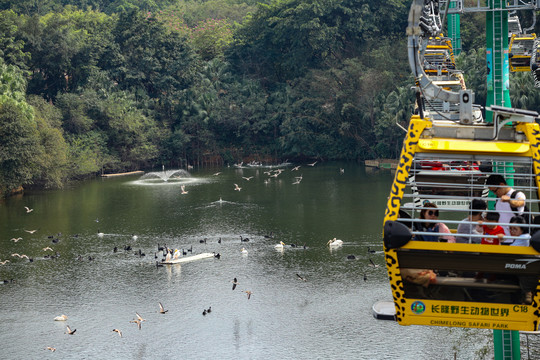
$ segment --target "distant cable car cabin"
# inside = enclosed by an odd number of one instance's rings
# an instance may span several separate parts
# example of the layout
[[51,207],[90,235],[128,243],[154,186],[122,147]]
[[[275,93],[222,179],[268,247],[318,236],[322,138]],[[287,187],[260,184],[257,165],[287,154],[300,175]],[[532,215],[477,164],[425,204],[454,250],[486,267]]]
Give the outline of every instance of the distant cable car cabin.
[[[396,319],[402,326],[410,324],[537,331],[540,312],[540,251],[540,226],[531,222],[520,226],[534,234],[530,241],[531,247],[481,244],[482,238],[497,238],[493,235],[460,233],[456,230],[461,222],[474,226],[479,225],[468,217],[472,214],[470,203],[475,199],[486,201],[490,205],[485,213],[496,212],[493,207],[496,198],[488,196],[489,190],[485,180],[492,174],[499,174],[513,184],[512,188],[525,194],[528,211],[522,215],[527,218],[538,215],[540,167],[540,127],[534,121],[538,113],[493,106],[489,109],[495,113],[494,124],[461,125],[455,122],[432,121],[414,114],[411,120],[387,204],[384,222],[384,241],[386,261],[396,310]],[[532,279],[533,287],[529,298],[523,294],[522,279]],[[440,222],[447,226],[451,233],[428,229],[427,225]],[[439,219],[421,218],[420,213],[427,211],[438,211]],[[505,235],[501,241],[511,243],[512,238]],[[510,224],[495,222],[501,226]],[[437,204],[435,210],[430,203]]]
[[447,75],[449,71],[455,69],[455,61],[451,42],[451,38],[441,36],[435,37],[430,37],[423,53],[424,63],[424,70],[427,75]]
[[522,72],[531,70],[531,58],[533,55],[533,50],[536,36],[533,32],[533,34],[512,34],[510,39],[509,50],[509,63],[510,71],[515,72]]

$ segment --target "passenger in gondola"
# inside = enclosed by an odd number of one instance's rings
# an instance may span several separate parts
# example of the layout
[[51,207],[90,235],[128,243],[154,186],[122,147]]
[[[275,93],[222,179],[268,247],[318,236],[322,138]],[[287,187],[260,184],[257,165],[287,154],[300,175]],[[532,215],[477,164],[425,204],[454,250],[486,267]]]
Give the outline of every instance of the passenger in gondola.
[[[470,222],[476,222],[484,220],[482,216],[483,211],[487,209],[487,205],[485,201],[480,199],[473,199],[469,207],[471,211],[470,215],[463,219],[461,223],[458,225],[457,232],[459,235],[463,235],[467,234],[472,235],[483,235],[483,230],[481,224],[473,224]],[[464,236],[456,236],[456,243],[481,243],[481,237]]]
[[483,228],[484,235],[496,236],[498,237],[486,237],[481,239],[481,244],[498,245],[502,242],[505,232],[503,228],[498,224],[500,217],[499,213],[495,212],[490,212],[486,214],[485,220],[478,222]]
[[422,232],[441,233],[450,234],[448,235],[440,235],[436,234],[432,235],[426,234],[418,235],[414,238],[417,240],[424,241],[444,242],[455,243],[455,237],[451,233],[448,227],[442,222],[438,222],[439,216],[439,211],[435,203],[424,203],[424,209],[421,210],[420,215],[420,219],[427,220],[427,222],[417,223],[417,230]]
[[[508,186],[504,176],[497,174],[492,174],[487,178],[486,183],[490,191],[492,191],[498,198],[495,208],[500,215],[500,223],[509,223],[510,219],[515,215],[522,215],[525,211],[526,196],[523,192],[514,190],[512,187]],[[510,235],[509,227],[503,224],[503,228],[506,235]]]

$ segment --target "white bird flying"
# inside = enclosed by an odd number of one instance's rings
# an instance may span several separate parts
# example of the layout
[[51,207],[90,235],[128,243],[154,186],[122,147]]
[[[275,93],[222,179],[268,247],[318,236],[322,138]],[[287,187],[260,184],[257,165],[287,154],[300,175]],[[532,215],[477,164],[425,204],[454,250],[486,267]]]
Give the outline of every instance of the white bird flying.
[[235,189],[233,190],[237,191],[241,191],[241,189],[237,184],[233,184],[235,185]]
[[29,213],[33,211],[33,209],[29,209],[31,208],[25,206],[26,212]]
[[188,191],[185,190],[185,186],[183,185],[181,185],[181,194],[188,194]]

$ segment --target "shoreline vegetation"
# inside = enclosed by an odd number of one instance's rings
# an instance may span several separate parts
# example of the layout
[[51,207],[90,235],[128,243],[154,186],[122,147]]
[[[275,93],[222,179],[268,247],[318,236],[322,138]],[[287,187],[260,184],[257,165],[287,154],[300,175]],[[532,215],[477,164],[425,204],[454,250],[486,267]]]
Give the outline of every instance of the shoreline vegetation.
[[[192,0],[128,0],[110,3],[99,0],[52,0],[38,6],[34,0],[5,0],[0,5],[0,183],[1,198],[20,188],[55,189],[74,181],[98,176],[104,173],[120,173],[152,168],[216,167],[243,162],[280,163],[284,158],[291,161],[397,159],[405,133],[395,123],[405,127],[414,109],[404,31],[407,21],[408,1],[344,0],[323,3],[311,0],[214,0],[201,2]],[[457,58],[471,88],[482,89],[474,94],[478,103],[485,101],[485,48],[475,39],[463,45],[463,54]],[[529,74],[519,73],[520,85],[512,90],[519,107],[533,109],[540,101]],[[480,23],[476,20],[462,25],[474,29]]]

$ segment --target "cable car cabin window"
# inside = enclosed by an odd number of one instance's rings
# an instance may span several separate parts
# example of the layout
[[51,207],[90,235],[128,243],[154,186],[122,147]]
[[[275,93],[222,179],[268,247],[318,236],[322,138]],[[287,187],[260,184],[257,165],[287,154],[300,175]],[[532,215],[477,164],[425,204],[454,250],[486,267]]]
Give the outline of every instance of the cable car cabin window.
[[[537,188],[530,158],[516,157],[499,157],[493,158],[475,155],[449,155],[416,153],[402,198],[398,220],[410,229],[414,243],[396,249],[397,256],[406,298],[511,304],[529,304],[536,293],[540,271],[540,256],[529,246],[530,236],[540,227],[533,219],[539,220]],[[514,192],[513,199],[525,199],[524,206],[503,210],[496,205],[499,198]],[[437,242],[457,243],[452,251],[437,249]],[[519,215],[521,220],[511,220]],[[501,177],[507,184],[499,182]],[[518,228],[510,232],[509,228]]]

